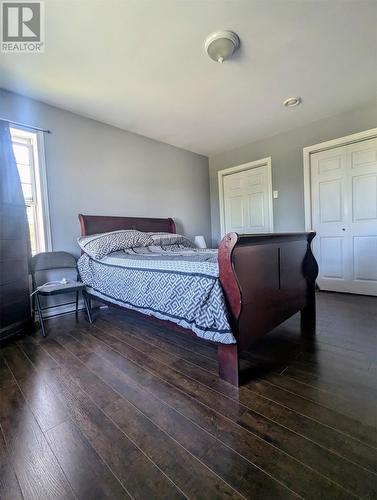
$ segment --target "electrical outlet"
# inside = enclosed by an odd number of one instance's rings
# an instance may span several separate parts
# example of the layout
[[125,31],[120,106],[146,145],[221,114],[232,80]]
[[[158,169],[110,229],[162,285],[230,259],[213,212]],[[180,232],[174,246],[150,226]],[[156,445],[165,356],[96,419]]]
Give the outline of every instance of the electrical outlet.
[[279,194],[278,190],[274,190],[273,193],[273,198],[275,199],[279,198]]

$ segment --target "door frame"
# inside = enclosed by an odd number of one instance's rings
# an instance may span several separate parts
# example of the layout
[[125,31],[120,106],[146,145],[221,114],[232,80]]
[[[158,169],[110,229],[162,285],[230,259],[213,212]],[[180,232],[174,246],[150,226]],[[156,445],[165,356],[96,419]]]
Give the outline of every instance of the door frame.
[[373,128],[365,131],[349,135],[339,138],[327,141],[303,148],[303,158],[304,180],[304,198],[305,220],[305,230],[308,231],[313,230],[312,225],[312,210],[311,187],[311,155],[315,153],[359,142],[377,137],[377,128]]
[[219,202],[220,218],[221,237],[225,236],[225,214],[224,191],[224,182],[223,180],[225,176],[263,166],[267,166],[267,185],[269,197],[269,224],[272,233],[273,231],[273,210],[272,187],[272,170],[271,157],[267,157],[258,160],[235,166],[218,171]]

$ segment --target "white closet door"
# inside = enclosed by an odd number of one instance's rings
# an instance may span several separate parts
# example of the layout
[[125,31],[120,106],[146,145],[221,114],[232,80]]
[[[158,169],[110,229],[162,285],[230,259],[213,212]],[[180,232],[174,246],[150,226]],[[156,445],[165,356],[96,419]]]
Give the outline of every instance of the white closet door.
[[318,282],[321,289],[326,290],[364,294],[377,295],[377,138],[313,154],[311,158],[312,220],[313,227],[317,232],[313,247],[320,267]]
[[243,172],[239,172],[224,177],[224,195],[225,219],[226,233],[233,231],[239,233],[243,233],[246,226],[247,214],[246,215],[247,204],[243,194],[242,184],[243,178],[242,176]]
[[270,232],[272,229],[270,225],[270,202],[269,198],[271,195],[268,181],[267,170],[267,166],[262,166],[227,175],[223,177],[224,195],[225,221],[225,228],[226,232],[234,231],[241,234],[262,233]]
[[351,291],[357,293],[377,295],[377,139],[372,139],[361,143],[352,144],[347,147],[349,171],[348,182],[348,190],[351,194],[349,212],[349,227],[350,253],[353,258],[351,265],[353,281]]

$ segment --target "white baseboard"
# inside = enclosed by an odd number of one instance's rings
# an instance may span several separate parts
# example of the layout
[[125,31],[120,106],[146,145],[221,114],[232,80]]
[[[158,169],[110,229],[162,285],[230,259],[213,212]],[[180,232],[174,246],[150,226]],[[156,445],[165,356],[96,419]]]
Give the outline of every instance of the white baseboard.
[[[42,312],[44,319],[47,319],[67,314],[75,313],[76,307],[74,302],[70,304],[65,304],[60,306],[56,306],[44,309]],[[80,299],[78,308],[79,312],[85,309],[84,302]],[[108,308],[108,306],[102,303],[99,307],[101,308]],[[38,317],[38,313],[39,312],[35,311],[35,317]],[[94,309],[98,308],[98,306],[92,306],[93,310]]]
[[[72,304],[67,304],[59,306],[50,307],[45,309],[42,312],[44,320],[45,319],[75,312],[76,308],[75,304],[74,303]],[[84,303],[80,301],[79,304],[79,311],[83,310],[84,308]],[[38,316],[38,312],[36,311],[35,310],[35,314],[36,318]]]

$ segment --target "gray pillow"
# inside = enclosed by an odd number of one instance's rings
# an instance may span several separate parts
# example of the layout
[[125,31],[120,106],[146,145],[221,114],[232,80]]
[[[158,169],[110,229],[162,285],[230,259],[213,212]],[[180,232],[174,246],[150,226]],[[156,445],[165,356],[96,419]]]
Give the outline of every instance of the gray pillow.
[[100,259],[113,252],[123,250],[134,247],[143,247],[154,244],[150,236],[146,233],[135,230],[119,230],[111,232],[91,235],[78,238],[78,243],[82,250],[94,259]]
[[152,245],[164,247],[170,245],[181,245],[185,247],[194,248],[195,246],[189,239],[184,236],[178,234],[161,232],[155,233],[149,232],[151,233],[147,233],[153,241]]

